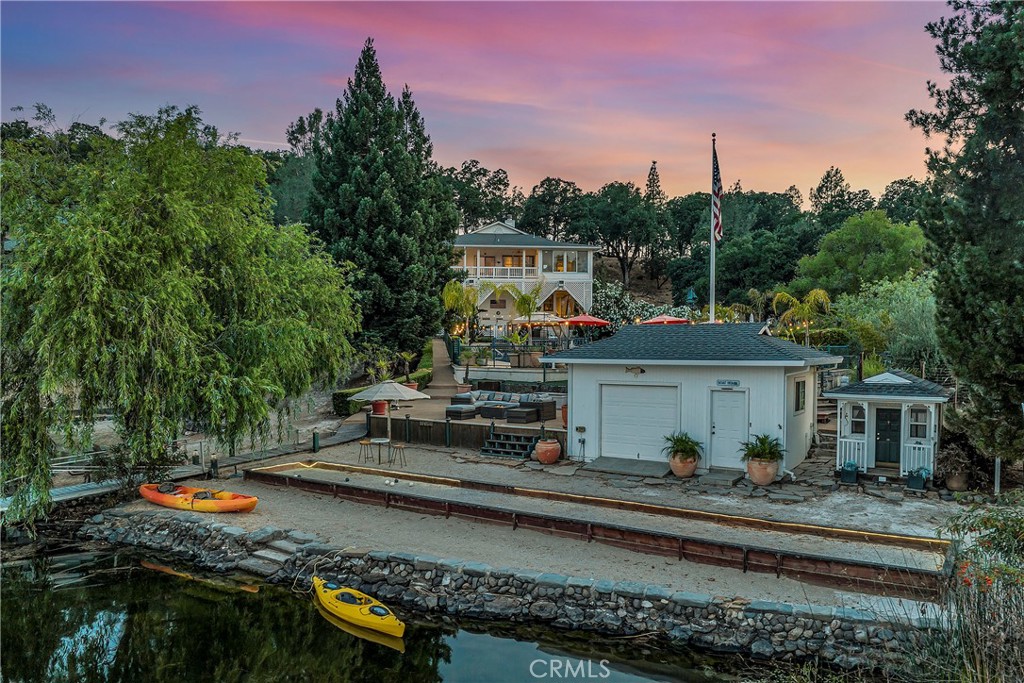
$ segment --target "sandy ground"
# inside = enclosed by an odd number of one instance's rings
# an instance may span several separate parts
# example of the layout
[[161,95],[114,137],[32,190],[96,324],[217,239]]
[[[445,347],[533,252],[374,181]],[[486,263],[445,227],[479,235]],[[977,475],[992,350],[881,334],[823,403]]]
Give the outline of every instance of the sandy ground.
[[[596,474],[587,477],[575,465],[558,464],[541,471],[530,469],[522,461],[491,458],[481,459],[476,452],[412,444],[407,449],[408,465],[405,469],[412,472],[558,491],[601,497],[624,499],[768,519],[918,536],[935,537],[939,526],[962,509],[958,504],[932,499],[907,498],[897,502],[844,491],[832,493],[823,490],[820,496],[801,503],[786,504],[768,501],[764,498],[747,498],[731,495],[698,495],[684,491],[670,476],[664,484],[650,485],[641,482],[633,488],[621,488],[622,477]],[[304,458],[358,465],[358,444],[351,443],[325,449],[316,455],[306,454]],[[265,461],[267,465],[297,460],[292,457]]]
[[[260,496],[260,503],[252,513],[219,515],[216,520],[253,530],[269,525],[287,529],[298,529],[317,534],[323,541],[343,547],[426,553],[442,557],[478,561],[498,567],[512,567],[598,579],[639,581],[664,585],[672,589],[715,595],[806,604],[831,605],[919,612],[921,606],[909,601],[897,601],[809,585],[768,574],[745,574],[740,571],[633,553],[623,549],[546,535],[536,532],[419,514],[338,500],[326,496],[232,478],[224,483],[230,490]],[[151,504],[140,500],[127,505],[128,509],[149,509]]]

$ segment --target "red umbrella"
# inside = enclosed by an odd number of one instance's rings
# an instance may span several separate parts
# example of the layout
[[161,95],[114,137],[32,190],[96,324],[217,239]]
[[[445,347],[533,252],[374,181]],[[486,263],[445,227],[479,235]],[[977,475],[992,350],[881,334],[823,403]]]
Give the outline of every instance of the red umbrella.
[[576,325],[596,327],[602,327],[610,325],[610,322],[587,314],[583,314],[565,320],[565,322],[571,325]]
[[659,324],[687,324],[691,321],[687,319],[663,314],[641,322],[640,324],[648,325]]

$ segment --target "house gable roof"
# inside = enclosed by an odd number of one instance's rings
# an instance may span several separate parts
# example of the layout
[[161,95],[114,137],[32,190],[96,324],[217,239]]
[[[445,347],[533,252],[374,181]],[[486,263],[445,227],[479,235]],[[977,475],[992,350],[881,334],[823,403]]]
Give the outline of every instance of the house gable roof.
[[554,241],[540,236],[529,234],[505,222],[499,221],[481,227],[469,233],[457,236],[454,242],[455,247],[498,247],[521,248],[571,248],[581,250],[598,250],[599,246]]
[[545,357],[544,362],[588,364],[617,364],[638,362],[661,365],[756,365],[801,367],[839,363],[842,358],[771,336],[762,323],[741,323],[736,324],[688,325],[631,325],[623,328],[612,337]]
[[942,386],[930,381],[899,370],[890,370],[855,383],[834,388],[823,393],[825,398],[848,398],[852,397],[873,398],[894,398],[927,399],[943,402],[948,400],[950,392]]

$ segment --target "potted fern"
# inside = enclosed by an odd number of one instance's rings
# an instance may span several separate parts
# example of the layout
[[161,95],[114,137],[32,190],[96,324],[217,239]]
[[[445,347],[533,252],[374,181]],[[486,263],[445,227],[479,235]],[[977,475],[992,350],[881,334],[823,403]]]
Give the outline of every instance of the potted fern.
[[675,476],[682,478],[689,478],[693,476],[700,458],[702,444],[685,432],[676,432],[664,437],[666,442],[663,452],[668,456],[670,468]]
[[743,453],[740,459],[746,463],[748,476],[755,485],[762,486],[769,484],[775,480],[782,460],[786,454],[779,439],[766,434],[754,435],[752,440],[741,443]]

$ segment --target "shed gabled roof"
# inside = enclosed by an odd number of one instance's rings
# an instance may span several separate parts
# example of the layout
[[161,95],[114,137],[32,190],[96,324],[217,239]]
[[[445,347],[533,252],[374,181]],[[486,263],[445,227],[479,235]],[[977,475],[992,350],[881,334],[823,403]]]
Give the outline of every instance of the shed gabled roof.
[[587,250],[599,250],[598,246],[593,245],[559,242],[535,235],[529,234],[507,223],[499,221],[479,228],[466,234],[457,236],[454,242],[455,247],[498,247],[521,248],[569,248]]
[[762,323],[741,323],[736,324],[686,325],[631,325],[623,328],[612,337],[545,357],[543,361],[572,364],[608,364],[641,363],[661,365],[720,365],[783,366],[802,367],[840,363],[842,358],[771,336]]
[[825,398],[894,398],[927,399],[943,402],[948,400],[950,392],[942,386],[930,381],[900,370],[888,370],[883,373],[852,384],[837,387],[822,393]]

